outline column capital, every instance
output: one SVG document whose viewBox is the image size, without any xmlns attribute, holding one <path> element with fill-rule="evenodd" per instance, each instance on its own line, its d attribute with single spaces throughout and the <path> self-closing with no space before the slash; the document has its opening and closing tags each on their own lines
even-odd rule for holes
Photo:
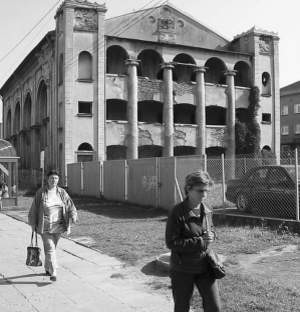
<svg viewBox="0 0 300 312">
<path fill-rule="evenodd" d="M 198 66 L 194 69 L 194 73 L 195 72 L 205 73 L 208 68 L 209 67 L 202 66 Z"/>
<path fill-rule="evenodd" d="M 163 63 L 161 66 L 162 69 L 174 69 L 174 65 L 170 62 L 168 63 Z"/>
<path fill-rule="evenodd" d="M 130 66 L 139 66 L 139 61 L 135 59 L 128 59 L 125 61 L 125 65 Z"/>
<path fill-rule="evenodd" d="M 238 71 L 236 70 L 226 70 L 224 73 L 225 76 L 235 76 L 236 75 Z"/>
</svg>

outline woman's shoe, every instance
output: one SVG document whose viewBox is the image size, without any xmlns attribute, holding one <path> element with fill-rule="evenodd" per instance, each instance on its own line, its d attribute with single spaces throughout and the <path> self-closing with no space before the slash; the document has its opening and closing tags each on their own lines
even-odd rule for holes
<svg viewBox="0 0 300 312">
<path fill-rule="evenodd" d="M 52 276 L 54 275 L 50 276 L 50 280 L 54 282 L 57 281 L 57 276 Z"/>
</svg>

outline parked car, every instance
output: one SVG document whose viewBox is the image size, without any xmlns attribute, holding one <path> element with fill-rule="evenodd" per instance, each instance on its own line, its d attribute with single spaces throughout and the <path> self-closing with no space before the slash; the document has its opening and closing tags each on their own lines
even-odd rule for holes
<svg viewBox="0 0 300 312">
<path fill-rule="evenodd" d="M 250 169 L 242 178 L 228 181 L 227 185 L 226 194 L 227 200 L 236 203 L 237 209 L 243 212 L 252 212 L 260 215 L 287 218 L 295 218 L 296 212 L 296 196 L 295 173 L 295 166 L 273 166 L 261 166 Z"/>
</svg>

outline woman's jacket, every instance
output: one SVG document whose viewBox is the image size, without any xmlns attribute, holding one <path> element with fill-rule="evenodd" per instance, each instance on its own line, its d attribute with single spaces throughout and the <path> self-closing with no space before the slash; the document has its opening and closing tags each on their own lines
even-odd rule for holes
<svg viewBox="0 0 300 312">
<path fill-rule="evenodd" d="M 43 235 L 44 229 L 44 209 L 45 197 L 47 192 L 47 188 L 45 187 L 39 189 L 36 193 L 29 212 L 28 217 L 28 224 L 35 228 L 36 232 Z M 71 224 L 71 219 L 73 218 L 77 219 L 77 212 L 74 204 L 67 192 L 63 189 L 57 186 L 57 192 L 60 197 L 63 204 L 62 207 L 63 212 L 63 216 L 67 229 L 67 234 L 70 234 Z"/>
<path fill-rule="evenodd" d="M 169 215 L 166 228 L 166 244 L 169 249 L 171 249 L 171 260 L 170 262 L 171 270 L 180 271 L 190 273 L 204 273 L 208 268 L 206 257 L 207 244 L 202 237 L 203 233 L 207 228 L 206 222 L 209 222 L 209 228 L 212 229 L 212 212 L 206 205 L 201 204 L 200 212 L 201 210 L 200 216 L 196 216 L 193 211 L 189 208 L 187 199 L 186 199 L 174 207 Z M 207 218 L 203 217 L 206 213 Z"/>
</svg>

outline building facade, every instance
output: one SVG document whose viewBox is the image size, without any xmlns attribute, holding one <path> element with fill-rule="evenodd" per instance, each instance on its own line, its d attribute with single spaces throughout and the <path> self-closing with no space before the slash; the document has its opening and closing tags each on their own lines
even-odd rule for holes
<svg viewBox="0 0 300 312">
<path fill-rule="evenodd" d="M 278 37 L 275 33 L 253 28 L 229 41 L 172 5 L 168 4 L 105 20 L 106 6 L 79 0 L 65 0 L 56 13 L 56 29 L 47 34 L 29 54 L 2 87 L 4 123 L 4 138 L 12 142 L 21 158 L 21 167 L 27 169 L 40 168 L 40 151 L 45 151 L 45 167 L 58 167 L 65 177 L 67 163 L 82 161 L 199 154 L 218 155 L 224 152 L 229 159 L 235 156 L 235 120 L 247 119 L 250 89 L 256 85 L 260 91 L 260 106 L 257 117 L 261 130 L 261 147 L 268 146 L 275 154 L 280 152 L 280 115 L 278 69 Z"/>
<path fill-rule="evenodd" d="M 289 152 L 293 152 L 295 148 L 300 146 L 300 81 L 297 81 L 280 89 L 280 95 L 281 117 L 281 150 L 283 155 L 287 155 Z"/>
</svg>

